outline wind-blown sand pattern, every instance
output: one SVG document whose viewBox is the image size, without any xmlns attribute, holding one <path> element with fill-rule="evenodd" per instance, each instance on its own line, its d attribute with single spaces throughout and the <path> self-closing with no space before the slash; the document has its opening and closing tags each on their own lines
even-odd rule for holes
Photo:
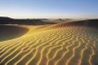
<svg viewBox="0 0 98 65">
<path fill-rule="evenodd" d="M 97 63 L 98 57 L 98 30 L 95 28 L 83 26 L 66 26 L 60 27 L 59 24 L 54 24 L 56 25 L 44 26 L 22 26 L 27 29 L 28 29 L 28 32 L 27 32 L 23 35 L 19 37 L 7 40 L 1 41 L 0 42 L 0 64 L 3 65 L 98 65 L 98 61 Z"/>
</svg>

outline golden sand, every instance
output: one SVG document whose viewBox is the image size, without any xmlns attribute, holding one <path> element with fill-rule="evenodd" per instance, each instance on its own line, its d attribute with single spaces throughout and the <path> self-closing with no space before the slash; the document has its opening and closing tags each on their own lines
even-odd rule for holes
<svg viewBox="0 0 98 65">
<path fill-rule="evenodd" d="M 58 27 L 56 28 L 51 25 L 49 26 L 22 26 L 28 29 L 28 32 L 23 35 L 19 37 L 3 41 L 0 42 L 0 64 L 5 65 L 97 65 L 98 55 L 97 46 L 98 48 L 98 30 L 95 29 L 90 27 L 78 26 L 68 26 Z"/>
</svg>

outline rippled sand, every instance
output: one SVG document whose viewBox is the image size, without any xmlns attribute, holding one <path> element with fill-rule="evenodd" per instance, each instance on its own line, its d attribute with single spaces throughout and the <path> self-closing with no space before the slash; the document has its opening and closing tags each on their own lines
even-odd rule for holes
<svg viewBox="0 0 98 65">
<path fill-rule="evenodd" d="M 98 34 L 98 30 L 94 28 L 90 27 L 82 26 L 70 26 L 56 27 L 56 28 L 52 26 L 24 26 L 30 30 L 22 36 L 15 38 L 0 42 L 0 64 L 3 65 L 98 65 Z"/>
</svg>

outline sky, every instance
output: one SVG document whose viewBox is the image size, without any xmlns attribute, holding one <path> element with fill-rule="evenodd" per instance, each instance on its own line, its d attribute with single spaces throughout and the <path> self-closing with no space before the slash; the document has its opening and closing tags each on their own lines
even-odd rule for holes
<svg viewBox="0 0 98 65">
<path fill-rule="evenodd" d="M 0 0 L 0 16 L 4 16 L 16 18 L 98 18 L 98 0 Z"/>
</svg>

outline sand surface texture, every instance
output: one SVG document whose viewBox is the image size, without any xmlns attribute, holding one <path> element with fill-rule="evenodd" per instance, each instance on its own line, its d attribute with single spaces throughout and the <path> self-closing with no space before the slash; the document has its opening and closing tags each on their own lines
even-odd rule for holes
<svg viewBox="0 0 98 65">
<path fill-rule="evenodd" d="M 98 29 L 96 28 L 91 27 L 87 26 L 77 26 L 71 25 L 73 26 L 68 26 L 60 24 L 54 24 L 56 25 L 40 26 L 21 26 L 23 27 L 27 29 L 28 29 L 25 33 L 24 35 L 22 31 L 22 33 L 23 34 L 17 37 L 14 37 L 10 39 L 5 39 L 3 38 L 0 42 L 0 64 L 3 65 L 98 65 Z M 4 34 L 10 34 L 14 32 L 9 32 Z M 4 37 L 6 37 L 7 38 L 9 36 L 4 35 Z M 21 32 L 21 31 L 19 32 L 20 34 Z M 3 33 L 2 34 L 3 36 Z"/>
</svg>

